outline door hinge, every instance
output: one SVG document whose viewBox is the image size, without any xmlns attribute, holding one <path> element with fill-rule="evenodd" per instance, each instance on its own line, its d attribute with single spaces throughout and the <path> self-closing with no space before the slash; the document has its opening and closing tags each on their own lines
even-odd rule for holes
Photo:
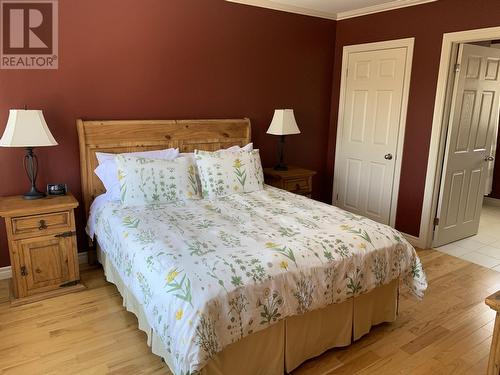
<svg viewBox="0 0 500 375">
<path fill-rule="evenodd" d="M 28 275 L 28 273 L 26 267 L 27 266 L 21 266 L 20 270 L 21 272 L 21 276 L 23 276 L 23 277 Z"/>
<path fill-rule="evenodd" d="M 461 65 L 458 63 L 457 62 L 454 66 L 454 69 L 455 73 L 458 73 L 460 70 Z"/>
<path fill-rule="evenodd" d="M 439 218 L 435 217 L 437 218 L 434 218 L 433 223 L 434 227 L 438 226 L 439 224 Z"/>
<path fill-rule="evenodd" d="M 74 281 L 70 281 L 59 285 L 59 287 L 64 288 L 64 287 L 68 287 L 77 285 L 80 281 L 81 280 L 72 280 Z"/>
<path fill-rule="evenodd" d="M 60 238 L 72 237 L 72 236 L 76 235 L 76 232 L 74 231 L 69 231 L 55 235 L 55 237 Z"/>
</svg>

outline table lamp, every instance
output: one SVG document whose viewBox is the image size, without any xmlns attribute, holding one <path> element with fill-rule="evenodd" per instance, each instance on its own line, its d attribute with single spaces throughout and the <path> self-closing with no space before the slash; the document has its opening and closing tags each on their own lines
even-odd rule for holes
<svg viewBox="0 0 500 375">
<path fill-rule="evenodd" d="M 288 168 L 284 162 L 284 151 L 285 135 L 300 134 L 300 131 L 297 125 L 294 115 L 293 109 L 276 109 L 273 118 L 269 127 L 267 131 L 267 134 L 277 135 L 281 136 L 278 150 L 279 156 L 279 163 L 273 168 L 276 170 L 286 171 Z"/>
<path fill-rule="evenodd" d="M 14 109 L 9 111 L 9 116 L 5 130 L 0 142 L 0 147 L 22 147 L 26 149 L 26 154 L 23 160 L 23 165 L 31 184 L 30 191 L 24 194 L 24 199 L 36 199 L 44 197 L 45 193 L 39 192 L 36 188 L 36 180 L 38 173 L 38 160 L 36 156 L 33 152 L 34 147 L 54 146 L 58 144 L 52 135 L 46 123 L 41 110 Z"/>
</svg>

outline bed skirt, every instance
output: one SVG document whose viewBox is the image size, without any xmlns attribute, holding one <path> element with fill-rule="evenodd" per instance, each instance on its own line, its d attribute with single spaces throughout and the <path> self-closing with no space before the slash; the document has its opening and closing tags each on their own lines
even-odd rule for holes
<svg viewBox="0 0 500 375">
<path fill-rule="evenodd" d="M 397 279 L 388 284 L 377 288 L 368 293 L 352 298 L 340 304 L 334 304 L 322 309 L 311 311 L 301 315 L 286 318 L 264 330 L 252 334 L 228 346 L 215 356 L 201 372 L 200 375 L 226 375 L 230 374 L 249 375 L 280 375 L 291 372 L 308 359 L 315 357 L 332 348 L 347 346 L 369 332 L 372 326 L 385 322 L 392 322 L 397 318 L 399 280 Z M 115 284 L 123 298 L 123 306 L 137 317 L 139 328 L 147 334 L 147 342 L 153 353 L 163 358 L 167 364 L 172 361 L 160 338 L 153 332 L 145 316 L 142 306 L 124 284 L 119 273 L 111 262 L 107 261 L 105 252 L 97 250 L 98 261 L 102 264 L 107 281 Z"/>
</svg>

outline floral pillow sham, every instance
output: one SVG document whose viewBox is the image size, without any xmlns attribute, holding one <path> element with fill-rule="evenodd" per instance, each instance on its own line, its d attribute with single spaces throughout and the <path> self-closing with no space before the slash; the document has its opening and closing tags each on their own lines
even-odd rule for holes
<svg viewBox="0 0 500 375">
<path fill-rule="evenodd" d="M 263 189 L 264 181 L 263 172 L 260 157 L 259 150 L 247 151 L 230 152 L 226 150 L 222 151 L 211 152 L 196 150 L 195 155 L 201 186 L 202 194 L 204 198 L 212 198 L 221 197 L 237 193 L 257 191 Z"/>
<path fill-rule="evenodd" d="M 106 192 L 112 200 L 120 200 L 120 185 L 118 179 L 118 173 L 115 159 L 118 154 L 96 152 L 96 156 L 99 164 L 94 172 L 102 182 L 106 190 Z M 173 160 L 179 156 L 179 148 L 170 148 L 170 149 L 139 152 L 123 153 L 121 154 L 127 156 L 143 157 L 153 159 L 160 159 Z"/>
<path fill-rule="evenodd" d="M 151 159 L 147 158 L 122 155 L 117 155 L 116 160 L 118 168 L 118 177 L 120 184 L 120 198 L 123 206 L 138 206 L 176 201 L 180 200 L 195 199 L 201 198 L 201 194 L 199 182 L 196 173 L 196 167 L 192 158 L 183 157 L 179 157 L 173 160 Z"/>
</svg>

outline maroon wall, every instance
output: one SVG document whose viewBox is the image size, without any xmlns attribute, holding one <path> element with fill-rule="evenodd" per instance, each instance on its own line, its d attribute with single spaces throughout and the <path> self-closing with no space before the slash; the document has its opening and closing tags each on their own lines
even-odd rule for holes
<svg viewBox="0 0 500 375">
<path fill-rule="evenodd" d="M 343 46 L 348 45 L 411 37 L 415 37 L 414 55 L 408 107 L 396 226 L 401 231 L 417 236 L 419 231 L 432 122 L 436 87 L 443 33 L 487 27 L 500 25 L 500 0 L 440 0 L 436 2 L 341 21 L 337 22 L 334 70 L 333 75 L 331 123 L 329 139 L 328 164 L 326 181 L 331 185 L 326 189 L 330 192 L 333 175 L 341 68 L 341 59 Z"/>
<path fill-rule="evenodd" d="M 493 198 L 500 199 L 500 128 L 499 128 L 497 141 L 497 145 L 495 159 L 495 165 L 493 178 L 492 191 L 489 196 Z"/>
<path fill-rule="evenodd" d="M 80 199 L 80 176 L 78 147 L 75 120 L 80 117 L 88 119 L 134 119 L 141 118 L 160 119 L 249 117 L 252 121 L 254 143 L 262 149 L 263 164 L 274 164 L 277 138 L 265 134 L 275 108 L 294 108 L 302 135 L 289 137 L 287 145 L 287 161 L 318 170 L 314 191 L 315 198 L 328 197 L 325 176 L 335 32 L 335 22 L 236 4 L 217 0 L 65 0 L 59 2 L 60 42 L 59 69 L 54 71 L 21 70 L 17 71 L 0 70 L 0 133 L 4 129 L 9 109 L 23 107 L 42 109 L 51 130 L 60 146 L 36 150 L 40 158 L 40 188 L 47 182 L 65 182 Z M 28 186 L 21 164 L 22 150 L 0 149 L 0 196 L 22 193 Z M 9 264 L 3 223 L 0 229 L 0 267 Z M 80 231 L 79 242 L 83 249 L 83 212 L 77 212 Z"/>
</svg>

